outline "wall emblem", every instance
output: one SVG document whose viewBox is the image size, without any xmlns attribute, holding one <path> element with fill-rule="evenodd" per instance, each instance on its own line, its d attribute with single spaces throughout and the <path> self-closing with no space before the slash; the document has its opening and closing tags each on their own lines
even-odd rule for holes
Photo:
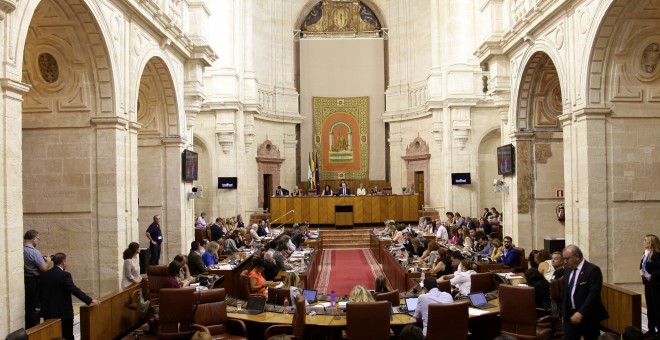
<svg viewBox="0 0 660 340">
<path fill-rule="evenodd" d="M 43 53 L 39 55 L 38 60 L 39 69 L 42 77 L 45 81 L 49 83 L 53 83 L 59 79 L 59 73 L 58 64 L 55 58 L 51 54 L 47 53 Z"/>
</svg>

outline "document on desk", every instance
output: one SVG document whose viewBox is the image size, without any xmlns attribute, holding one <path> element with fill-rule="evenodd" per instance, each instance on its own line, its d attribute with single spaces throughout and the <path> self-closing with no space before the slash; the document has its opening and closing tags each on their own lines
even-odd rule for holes
<svg viewBox="0 0 660 340">
<path fill-rule="evenodd" d="M 223 264 L 221 265 L 216 269 L 221 270 L 231 270 L 234 268 L 231 265 L 227 264 Z"/>
<path fill-rule="evenodd" d="M 476 316 L 481 315 L 489 312 L 485 310 L 482 310 L 470 307 L 469 310 L 469 315 L 472 316 Z"/>
</svg>

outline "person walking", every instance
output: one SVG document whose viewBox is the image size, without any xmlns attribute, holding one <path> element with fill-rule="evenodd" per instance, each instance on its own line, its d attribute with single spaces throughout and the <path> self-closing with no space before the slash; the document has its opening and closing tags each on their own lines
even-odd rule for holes
<svg viewBox="0 0 660 340">
<path fill-rule="evenodd" d="M 41 316 L 45 319 L 54 319 L 58 318 L 62 320 L 62 337 L 68 340 L 74 340 L 73 331 L 73 322 L 74 318 L 71 294 L 72 294 L 88 305 L 93 305 L 100 304 L 100 301 L 90 297 L 83 292 L 74 284 L 71 274 L 66 271 L 67 266 L 66 255 L 63 253 L 58 253 L 53 256 L 53 268 L 45 272 L 41 275 L 39 289 L 42 298 L 41 311 Z"/>
<path fill-rule="evenodd" d="M 648 327 L 648 331 L 644 336 L 656 339 L 660 338 L 660 248 L 660 241 L 657 235 L 650 234 L 645 236 L 644 241 L 644 254 L 640 264 L 640 272 L 644 286 L 645 298 L 647 307 Z"/>
<path fill-rule="evenodd" d="M 162 233 L 160 225 L 160 219 L 161 219 L 159 215 L 155 215 L 153 218 L 153 222 L 148 228 L 145 233 L 150 242 L 150 247 L 149 245 L 150 253 L 150 265 L 158 265 L 161 251 L 161 245 L 163 240 Z"/>
</svg>

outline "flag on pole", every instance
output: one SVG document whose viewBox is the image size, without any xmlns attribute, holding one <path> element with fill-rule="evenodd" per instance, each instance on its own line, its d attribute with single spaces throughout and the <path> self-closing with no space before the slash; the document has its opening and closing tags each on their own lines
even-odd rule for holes
<svg viewBox="0 0 660 340">
<path fill-rule="evenodd" d="M 308 189 L 315 189 L 314 182 L 313 184 L 314 178 L 314 174 L 312 168 L 312 160 L 311 153 L 309 153 L 308 156 Z"/>
<path fill-rule="evenodd" d="M 318 157 L 318 153 L 315 151 L 314 171 L 315 178 L 314 179 L 314 189 L 315 187 L 317 191 L 317 195 L 319 192 L 319 181 L 320 183 L 319 174 L 319 168 Z"/>
</svg>

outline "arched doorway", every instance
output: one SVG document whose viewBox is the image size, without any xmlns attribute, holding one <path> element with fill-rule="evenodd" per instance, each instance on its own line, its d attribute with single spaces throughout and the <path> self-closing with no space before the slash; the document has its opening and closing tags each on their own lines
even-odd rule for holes
<svg viewBox="0 0 660 340">
<path fill-rule="evenodd" d="M 111 61 L 103 34 L 94 15 L 83 1 L 40 1 L 36 8 L 28 29 L 22 63 L 22 81 L 32 87 L 24 97 L 22 108 L 23 168 L 23 230 L 35 229 L 40 232 L 42 254 L 67 253 L 68 269 L 76 279 L 76 284 L 83 290 L 97 296 L 118 289 L 120 280 L 116 250 L 127 246 L 126 229 L 129 224 L 125 209 L 116 209 L 125 204 L 126 187 L 124 163 L 119 160 L 127 156 L 123 143 L 128 134 L 127 120 L 116 116 Z"/>
<path fill-rule="evenodd" d="M 518 93 L 518 102 L 515 122 L 517 129 L 514 139 L 516 159 L 514 212 L 518 224 L 513 236 L 520 244 L 530 246 L 534 249 L 543 248 L 543 238 L 564 237 L 564 224 L 556 218 L 556 209 L 559 204 L 563 204 L 564 176 L 563 130 L 558 117 L 563 111 L 562 89 L 557 69 L 552 59 L 545 52 L 536 52 L 531 57 L 524 68 Z"/>
<path fill-rule="evenodd" d="M 477 217 L 483 214 L 483 208 L 488 208 L 495 207 L 500 211 L 502 204 L 502 193 L 493 191 L 492 180 L 498 178 L 497 163 L 497 158 L 496 151 L 498 146 L 500 146 L 500 129 L 496 129 L 487 133 L 482 139 L 479 145 L 478 152 L 478 170 L 479 178 L 473 182 L 478 183 L 479 196 L 478 201 Z"/>
</svg>

